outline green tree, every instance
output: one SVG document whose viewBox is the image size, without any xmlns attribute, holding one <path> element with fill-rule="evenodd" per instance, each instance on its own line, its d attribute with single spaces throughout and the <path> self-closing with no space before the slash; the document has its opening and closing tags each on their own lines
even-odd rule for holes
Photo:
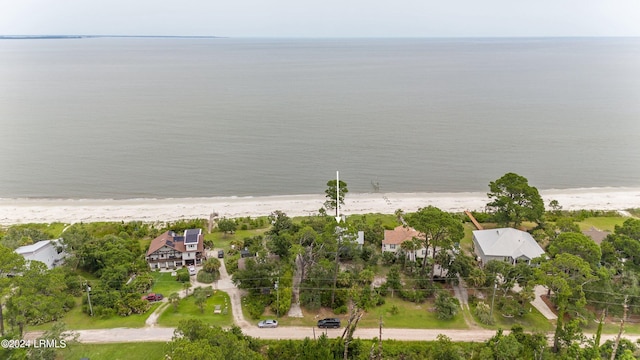
<svg viewBox="0 0 640 360">
<path fill-rule="evenodd" d="M 568 310 L 583 311 L 586 304 L 585 292 L 584 294 L 583 287 L 590 282 L 597 280 L 589 263 L 578 256 L 566 253 L 558 253 L 553 258 L 541 261 L 540 265 L 536 270 L 539 283 L 546 286 L 555 296 L 554 300 L 558 308 L 558 319 L 556 323 L 556 330 L 554 334 L 554 350 L 557 352 L 561 350 L 563 337 L 564 339 L 567 329 L 564 323 L 564 318 Z"/>
<path fill-rule="evenodd" d="M 11 292 L 16 280 L 15 275 L 23 271 L 24 267 L 24 258 L 7 247 L 0 245 L 0 336 L 5 334 L 4 324 L 3 309 L 5 299 Z"/>
<path fill-rule="evenodd" d="M 195 300 L 195 303 L 198 307 L 200 309 L 201 313 L 204 313 L 204 306 L 206 302 L 207 298 L 207 293 L 203 288 L 199 287 L 196 287 L 193 292 L 193 296 Z"/>
<path fill-rule="evenodd" d="M 457 313 L 459 309 L 459 301 L 455 298 L 451 296 L 448 292 L 444 291 L 440 291 L 436 297 L 435 303 L 437 315 L 438 319 L 444 320 L 448 320 L 453 318 Z"/>
<path fill-rule="evenodd" d="M 224 218 L 219 220 L 217 225 L 220 231 L 222 231 L 225 235 L 228 233 L 233 233 L 237 230 L 237 226 L 236 222 L 232 219 L 231 219 Z"/>
<path fill-rule="evenodd" d="M 395 291 L 399 291 L 402 289 L 402 285 L 401 280 L 399 267 L 396 265 L 392 265 L 394 266 L 391 266 L 388 273 L 387 272 L 386 282 L 388 289 L 390 289 L 392 293 L 392 298 L 393 296 Z"/>
<path fill-rule="evenodd" d="M 454 360 L 463 359 L 462 352 L 458 345 L 454 344 L 449 337 L 440 333 L 437 337 L 436 345 L 432 347 L 432 358 L 440 360 Z"/>
<path fill-rule="evenodd" d="M 340 205 L 344 205 L 344 200 L 346 193 L 348 193 L 347 183 L 341 180 L 340 180 L 338 184 L 337 180 L 331 180 L 327 182 L 327 188 L 325 191 L 326 197 L 327 199 L 324 204 L 324 208 L 328 210 L 336 209 L 339 203 Z"/>
<path fill-rule="evenodd" d="M 580 229 L 577 223 L 575 223 L 573 218 L 567 217 L 559 217 L 556 221 L 555 225 L 558 230 L 563 233 L 570 232 L 580 233 Z"/>
<path fill-rule="evenodd" d="M 11 249 L 15 249 L 21 246 L 32 244 L 41 240 L 46 240 L 54 237 L 31 225 L 17 225 L 9 228 L 4 236 L 0 237 L 0 244 Z"/>
<path fill-rule="evenodd" d="M 591 239 L 583 234 L 572 232 L 565 232 L 567 233 L 562 233 L 554 240 L 549 244 L 548 251 L 552 257 L 560 253 L 567 253 L 575 255 L 581 258 L 591 265 L 594 269 L 598 267 L 602 256 L 600 246 Z"/>
<path fill-rule="evenodd" d="M 294 224 L 291 218 L 287 216 L 287 214 L 280 210 L 276 210 L 269 215 L 269 219 L 272 225 L 272 227 L 265 233 L 268 235 L 273 235 L 277 236 L 286 233 L 292 232 L 294 233 L 298 231 L 298 225 Z"/>
<path fill-rule="evenodd" d="M 640 219 L 635 219 L 631 218 L 624 221 L 623 226 L 616 225 L 614 229 L 614 233 L 620 235 L 625 235 L 633 239 L 640 241 Z"/>
<path fill-rule="evenodd" d="M 525 220 L 541 223 L 545 211 L 543 201 L 536 187 L 528 185 L 528 181 L 525 177 L 512 173 L 507 173 L 498 180 L 490 182 L 489 186 L 490 191 L 487 195 L 492 201 L 487 204 L 487 208 L 493 211 L 496 219 L 499 224 L 508 226 L 512 223 L 514 227 L 519 227 L 521 223 Z"/>
<path fill-rule="evenodd" d="M 248 290 L 250 294 L 259 295 L 263 289 L 272 289 L 274 284 L 274 278 L 276 275 L 276 263 L 273 261 L 258 261 L 254 258 L 245 258 L 245 268 L 234 273 L 232 277 L 233 282 L 240 288 Z"/>
<path fill-rule="evenodd" d="M 189 290 L 192 286 L 191 282 L 188 281 L 183 283 L 183 288 L 185 291 L 185 296 L 188 296 L 189 294 Z"/>
<path fill-rule="evenodd" d="M 180 300 L 180 297 L 178 293 L 176 292 L 174 292 L 170 294 L 168 300 L 169 303 L 172 304 L 174 311 L 177 311 L 177 307 Z"/>
<path fill-rule="evenodd" d="M 296 224 L 283 212 L 278 210 L 270 214 L 269 219 L 271 221 L 272 227 L 265 233 L 267 236 L 267 246 L 270 251 L 283 259 L 287 259 L 292 253 L 291 248 L 294 241 L 294 234 L 299 231 L 300 227 Z"/>
<path fill-rule="evenodd" d="M 464 229 L 461 221 L 450 214 L 432 206 L 419 209 L 417 212 L 408 215 L 405 217 L 408 224 L 420 233 L 422 244 L 428 250 L 430 246 L 433 259 L 438 259 L 437 255 L 438 251 L 447 251 L 453 248 L 454 244 L 459 242 L 464 236 Z M 432 283 L 436 261 L 433 260 L 429 275 Z M 423 261 L 423 268 L 425 268 L 428 260 L 426 255 Z"/>
<path fill-rule="evenodd" d="M 172 341 L 167 344 L 166 351 L 167 358 L 174 360 L 215 360 L 219 359 L 234 360 L 257 360 L 262 358 L 259 352 L 257 343 L 249 337 L 243 335 L 239 328 L 233 328 L 229 330 L 224 330 L 216 326 L 211 326 L 198 319 L 182 320 L 176 329 Z"/>
<path fill-rule="evenodd" d="M 23 276 L 16 277 L 15 290 L 6 303 L 7 310 L 10 324 L 18 326 L 20 335 L 23 335 L 26 325 L 35 325 L 59 319 L 74 305 L 73 297 L 68 294 L 63 272 L 59 270 L 48 270 L 44 263 L 37 261 L 31 261 L 28 267 L 23 270 Z"/>
<path fill-rule="evenodd" d="M 481 323 L 489 325 L 492 325 L 494 322 L 494 320 L 491 313 L 491 309 L 489 305 L 482 301 L 479 301 L 476 305 L 474 312 L 474 313 Z"/>
<path fill-rule="evenodd" d="M 50 329 L 45 331 L 35 342 L 44 341 L 54 341 L 60 345 L 64 343 L 66 347 L 77 342 L 78 334 L 67 330 L 65 324 L 61 322 L 56 322 Z M 27 351 L 27 359 L 32 360 L 56 360 L 56 347 L 40 346 L 31 346 Z"/>
<path fill-rule="evenodd" d="M 202 270 L 209 273 L 216 273 L 218 272 L 221 265 L 220 261 L 216 258 L 209 258 L 203 262 L 202 266 Z"/>
</svg>

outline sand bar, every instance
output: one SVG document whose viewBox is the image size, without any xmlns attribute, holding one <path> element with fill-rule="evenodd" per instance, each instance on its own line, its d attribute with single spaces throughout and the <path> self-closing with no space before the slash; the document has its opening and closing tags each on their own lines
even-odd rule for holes
<svg viewBox="0 0 640 360">
<path fill-rule="evenodd" d="M 316 213 L 322 206 L 325 199 L 323 194 L 315 195 L 298 195 L 251 197 L 178 198 L 113 200 L 109 199 L 0 199 L 0 225 L 61 222 L 66 223 L 108 221 L 140 221 L 151 222 L 198 218 L 208 218 L 214 210 L 222 217 L 232 218 L 239 217 L 254 217 L 267 215 L 276 210 L 282 210 L 290 216 L 302 216 Z M 408 213 L 431 204 L 445 211 L 458 212 L 468 210 L 483 211 L 488 200 L 485 192 L 466 192 L 464 193 L 363 193 L 357 194 L 349 193 L 341 210 L 343 214 L 383 213 L 392 214 L 399 208 Z M 546 205 L 551 200 L 557 200 L 565 210 L 623 210 L 633 208 L 640 208 L 640 188 L 586 188 L 582 189 L 547 190 L 540 191 Z"/>
</svg>

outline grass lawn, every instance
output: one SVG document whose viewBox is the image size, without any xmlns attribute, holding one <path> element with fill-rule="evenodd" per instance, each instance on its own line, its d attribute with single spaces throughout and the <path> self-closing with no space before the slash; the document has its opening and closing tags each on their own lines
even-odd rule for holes
<svg viewBox="0 0 640 360">
<path fill-rule="evenodd" d="M 259 235 L 263 235 L 270 227 L 265 227 L 265 228 L 250 230 L 238 230 L 233 234 L 224 234 L 219 231 L 215 231 L 209 234 L 205 234 L 205 239 L 213 241 L 214 248 L 219 249 L 224 249 L 226 254 L 230 248 L 230 243 L 234 240 L 238 240 L 242 241 L 244 238 L 251 237 Z"/>
<path fill-rule="evenodd" d="M 521 317 L 516 317 L 508 318 L 501 315 L 499 311 L 494 311 L 493 317 L 495 322 L 494 325 L 488 325 L 482 324 L 474 314 L 475 306 L 470 304 L 470 311 L 476 323 L 480 326 L 487 329 L 509 329 L 515 325 L 520 325 L 527 331 L 535 331 L 544 332 L 553 331 L 555 328 L 555 322 L 547 319 L 533 306 L 529 305 L 530 312 Z"/>
<path fill-rule="evenodd" d="M 139 359 L 160 360 L 165 359 L 164 354 L 165 343 L 159 342 L 143 342 L 139 343 L 125 343 L 103 344 L 84 344 L 78 343 L 70 344 L 64 349 L 57 350 L 56 360 L 68 360 L 86 358 L 93 360 L 118 360 Z"/>
<path fill-rule="evenodd" d="M 158 325 L 168 327 L 176 327 L 181 320 L 190 319 L 200 319 L 206 323 L 223 327 L 229 327 L 233 325 L 233 318 L 229 296 L 226 292 L 216 290 L 215 294 L 208 298 L 204 306 L 204 313 L 200 309 L 195 303 L 194 297 L 190 295 L 186 298 L 180 300 L 175 311 L 173 305 L 169 305 L 161 315 L 158 320 Z M 214 314 L 215 305 L 221 305 L 222 314 Z M 225 315 L 225 303 L 228 307 Z"/>
<path fill-rule="evenodd" d="M 589 230 L 592 227 L 605 231 L 613 231 L 616 224 L 621 226 L 628 218 L 624 217 L 590 217 L 578 223 L 581 231 Z"/>
<path fill-rule="evenodd" d="M 357 327 L 366 328 L 377 328 L 379 324 L 380 315 L 386 328 L 434 329 L 438 328 L 445 329 L 468 329 L 464 319 L 463 315 L 460 311 L 452 320 L 438 320 L 435 311 L 430 311 L 434 306 L 432 302 L 428 301 L 422 304 L 417 304 L 403 300 L 399 298 L 392 298 L 388 296 L 384 305 L 370 309 L 367 313 L 365 313 L 359 322 Z M 318 319 L 330 317 L 339 317 L 343 322 L 344 327 L 348 314 L 340 315 L 336 316 L 331 310 L 323 309 L 316 311 L 310 311 L 303 309 L 304 318 L 296 318 L 282 317 L 278 319 L 279 323 L 283 326 L 315 326 Z M 275 318 L 275 316 L 268 311 L 259 319 Z M 391 309 L 394 305 L 398 307 L 399 311 L 397 315 L 391 315 Z M 248 315 L 245 311 L 245 317 L 249 319 Z M 260 320 L 254 320 L 256 323 Z"/>
<path fill-rule="evenodd" d="M 82 312 L 81 302 L 82 298 L 77 298 L 75 307 L 64 316 L 60 321 L 65 322 L 67 329 L 100 329 L 125 327 L 130 328 L 140 328 L 145 326 L 145 322 L 148 317 L 161 303 L 154 303 L 145 314 L 134 314 L 126 317 L 116 316 L 104 319 L 99 317 L 92 317 Z M 44 330 L 48 329 L 52 326 L 52 322 L 40 325 L 27 327 L 27 331 Z"/>
<path fill-rule="evenodd" d="M 496 320 L 497 327 L 508 329 L 515 325 L 521 325 L 525 330 L 534 331 L 551 331 L 555 329 L 553 322 L 545 318 L 538 310 L 531 306 L 530 311 L 521 317 L 507 318 L 498 313 L 494 317 Z"/>
<path fill-rule="evenodd" d="M 150 273 L 154 279 L 154 283 L 152 287 L 150 292 L 153 292 L 162 294 L 168 298 L 171 293 L 176 292 L 183 290 L 183 283 L 176 281 L 176 277 L 171 276 L 171 272 L 164 272 L 154 271 Z"/>
<path fill-rule="evenodd" d="M 468 329 L 464 319 L 463 315 L 460 311 L 452 320 L 442 320 L 438 319 L 433 302 L 429 301 L 421 304 L 417 304 L 397 298 L 385 297 L 386 301 L 384 305 L 372 309 L 365 314 L 361 319 L 359 323 L 359 327 L 366 328 L 374 328 L 379 326 L 380 315 L 382 318 L 384 327 L 391 328 L 430 329 Z M 399 312 L 395 315 L 391 314 L 391 309 L 394 305 L 398 308 Z"/>
<path fill-rule="evenodd" d="M 603 333 L 610 334 L 617 334 L 620 329 L 620 317 L 616 317 L 613 319 L 607 319 L 603 327 Z M 633 319 L 627 319 L 624 325 L 624 334 L 640 334 L 640 325 L 637 321 L 637 318 Z M 597 332 L 598 324 L 598 319 L 590 321 L 586 326 L 583 326 L 583 332 L 595 333 Z"/>
<path fill-rule="evenodd" d="M 475 226 L 471 223 L 465 223 L 463 224 L 464 230 L 464 237 L 460 242 L 460 248 L 465 251 L 469 254 L 473 254 L 473 248 L 472 250 L 473 244 L 473 235 L 472 231 L 476 230 Z"/>
</svg>

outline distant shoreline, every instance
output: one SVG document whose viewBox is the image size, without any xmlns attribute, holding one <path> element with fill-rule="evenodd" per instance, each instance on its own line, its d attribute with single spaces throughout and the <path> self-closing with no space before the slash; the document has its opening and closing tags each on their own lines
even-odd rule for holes
<svg viewBox="0 0 640 360">
<path fill-rule="evenodd" d="M 290 216 L 302 216 L 314 214 L 322 207 L 325 200 L 324 194 L 234 197 L 141 199 L 127 199 L 123 200 L 103 199 L 0 199 L 0 225 L 8 225 L 26 223 L 45 223 L 60 222 L 65 223 L 111 221 L 132 221 L 159 222 L 198 218 L 208 219 L 211 213 L 215 211 L 219 216 L 228 218 L 265 216 L 276 210 L 282 210 Z M 461 212 L 465 210 L 483 211 L 489 201 L 485 192 L 462 192 L 460 193 L 349 193 L 341 210 L 344 215 L 373 213 L 392 214 L 398 209 L 409 212 L 431 205 L 450 212 Z M 584 189 L 540 190 L 546 206 L 551 200 L 557 200 L 564 210 L 625 210 L 633 208 L 640 208 L 640 188 L 582 188 Z"/>
<path fill-rule="evenodd" d="M 200 38 L 204 39 L 213 38 L 222 38 L 224 37 L 212 36 L 182 36 L 160 35 L 0 35 L 0 40 L 19 40 L 42 39 L 73 39 L 96 38 L 174 38 Z"/>
</svg>

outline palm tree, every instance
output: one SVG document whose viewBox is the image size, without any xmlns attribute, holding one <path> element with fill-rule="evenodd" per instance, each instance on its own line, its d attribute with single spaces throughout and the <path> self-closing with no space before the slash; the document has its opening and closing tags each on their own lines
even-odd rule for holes
<svg viewBox="0 0 640 360">
<path fill-rule="evenodd" d="M 180 299 L 179 294 L 176 292 L 172 292 L 174 293 L 171 293 L 168 299 L 169 303 L 173 305 L 174 309 L 174 311 L 177 311 L 177 306 Z"/>
<path fill-rule="evenodd" d="M 420 248 L 420 244 L 419 240 L 415 239 L 411 239 L 413 240 L 408 240 L 401 243 L 400 247 L 406 254 L 410 261 L 415 262 L 416 260 L 416 251 Z"/>
<path fill-rule="evenodd" d="M 188 296 L 189 288 L 191 288 L 192 284 L 189 282 L 185 282 L 183 285 L 183 287 L 185 291 L 186 295 L 184 296 Z"/>
</svg>

